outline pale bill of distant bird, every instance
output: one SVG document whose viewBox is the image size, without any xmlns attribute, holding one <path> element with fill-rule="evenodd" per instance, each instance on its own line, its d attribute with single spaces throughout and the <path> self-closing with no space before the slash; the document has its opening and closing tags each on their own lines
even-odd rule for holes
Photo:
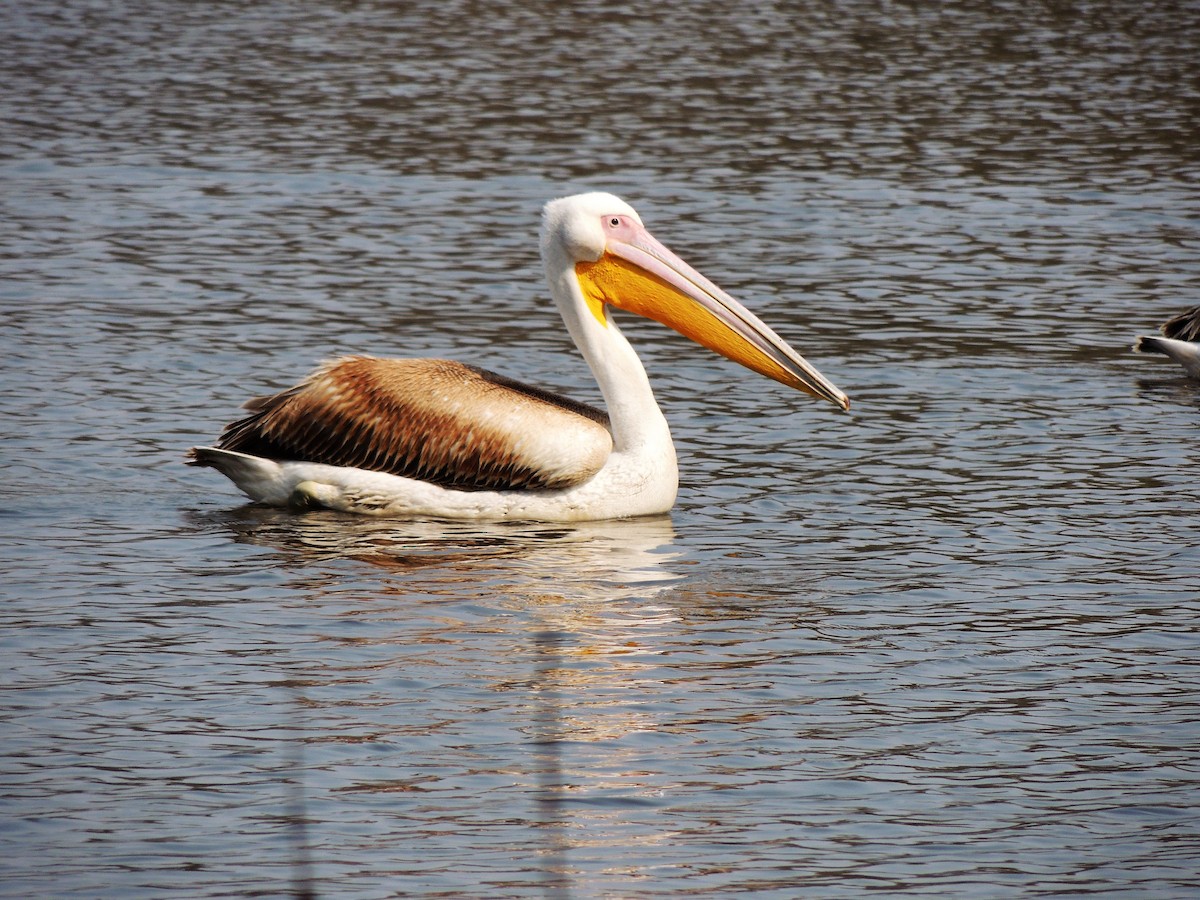
<svg viewBox="0 0 1200 900">
<path fill-rule="evenodd" d="M 1200 306 L 1196 306 L 1164 323 L 1160 329 L 1163 337 L 1139 336 L 1133 347 L 1134 351 L 1165 355 L 1182 366 L 1190 377 L 1200 380 Z"/>
<path fill-rule="evenodd" d="M 345 357 L 327 362 L 294 388 L 246 403 L 250 415 L 228 426 L 215 447 L 196 447 L 190 453 L 191 464 L 216 468 L 252 499 L 263 504 L 391 516 L 558 521 L 596 520 L 666 513 L 674 504 L 679 483 L 676 456 L 668 425 L 655 400 L 644 367 L 609 312 L 614 307 L 657 320 L 702 345 L 776 381 L 848 409 L 849 398 L 752 313 L 653 238 L 631 206 L 609 193 L 587 193 L 548 202 L 543 211 L 541 251 L 548 287 L 569 332 L 596 379 L 607 410 L 602 411 L 474 367 L 446 360 Z"/>
</svg>

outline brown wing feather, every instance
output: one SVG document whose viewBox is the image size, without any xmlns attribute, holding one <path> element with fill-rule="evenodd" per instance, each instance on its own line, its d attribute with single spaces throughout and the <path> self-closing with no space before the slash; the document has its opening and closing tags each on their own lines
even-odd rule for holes
<svg viewBox="0 0 1200 900">
<path fill-rule="evenodd" d="M 299 460 L 380 471 L 465 490 L 556 489 L 584 482 L 603 466 L 613 448 L 606 415 L 600 410 L 471 366 L 446 360 L 392 359 L 352 356 L 329 361 L 294 388 L 246 403 L 252 414 L 226 427 L 218 447 L 279 460 Z"/>
<path fill-rule="evenodd" d="M 1200 306 L 1196 306 L 1169 320 L 1161 326 L 1161 332 L 1166 337 L 1178 340 L 1195 342 L 1200 341 Z"/>
</svg>

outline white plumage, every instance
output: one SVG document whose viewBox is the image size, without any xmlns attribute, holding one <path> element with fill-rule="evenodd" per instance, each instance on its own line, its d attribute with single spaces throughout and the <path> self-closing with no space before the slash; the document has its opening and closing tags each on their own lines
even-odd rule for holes
<svg viewBox="0 0 1200 900">
<path fill-rule="evenodd" d="M 441 360 L 389 360 L 353 356 L 326 364 L 294 389 L 247 403 L 252 414 L 230 426 L 216 447 L 194 448 L 192 463 L 217 468 L 252 499 L 275 506 L 318 507 L 372 515 L 582 521 L 663 513 L 674 504 L 678 482 L 675 448 L 641 362 L 608 313 L 613 306 L 656 319 L 704 345 L 775 380 L 848 409 L 848 398 L 755 316 L 649 235 L 633 208 L 610 194 L 592 193 L 551 201 L 544 209 L 541 250 L 548 286 L 566 326 L 595 376 L 607 409 L 600 411 L 476 368 Z"/>
</svg>

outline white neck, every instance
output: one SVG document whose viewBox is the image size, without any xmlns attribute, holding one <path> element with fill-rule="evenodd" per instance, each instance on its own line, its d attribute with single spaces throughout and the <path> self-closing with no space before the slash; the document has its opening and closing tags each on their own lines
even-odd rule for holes
<svg viewBox="0 0 1200 900">
<path fill-rule="evenodd" d="M 584 298 L 574 268 L 574 261 L 565 254 L 555 254 L 545 260 L 549 287 L 571 336 L 590 368 L 604 398 L 609 416 L 615 451 L 621 453 L 645 451 L 660 452 L 665 447 L 673 455 L 669 428 L 654 398 L 644 367 L 632 347 L 612 321 L 601 322 L 593 315 Z"/>
</svg>

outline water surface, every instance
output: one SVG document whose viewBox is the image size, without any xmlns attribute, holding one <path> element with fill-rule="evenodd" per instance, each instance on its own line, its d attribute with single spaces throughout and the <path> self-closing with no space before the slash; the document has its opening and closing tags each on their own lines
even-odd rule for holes
<svg viewBox="0 0 1200 900">
<path fill-rule="evenodd" d="M 1192 4 L 972 4 L 943 9 L 891 3 L 618 6 L 509 4 L 71 3 L 0 4 L 0 339 L 3 580 L 0 889 L 4 896 L 687 896 L 1188 896 L 1200 893 L 1199 501 L 1195 483 L 1200 387 L 1167 361 L 1128 352 L 1134 336 L 1200 300 L 1200 66 L 1193 48 L 1200 15 Z M 594 187 L 626 196 L 658 236 L 760 314 L 853 397 L 850 416 L 764 382 L 653 324 L 621 320 L 646 364 L 681 453 L 681 501 L 669 517 L 565 527 L 377 521 L 249 508 L 218 474 L 181 465 L 186 447 L 210 441 L 245 398 L 290 385 L 318 360 L 347 351 L 455 357 L 595 402 L 598 394 L 546 298 L 535 247 L 538 209 L 547 198 Z"/>
</svg>

